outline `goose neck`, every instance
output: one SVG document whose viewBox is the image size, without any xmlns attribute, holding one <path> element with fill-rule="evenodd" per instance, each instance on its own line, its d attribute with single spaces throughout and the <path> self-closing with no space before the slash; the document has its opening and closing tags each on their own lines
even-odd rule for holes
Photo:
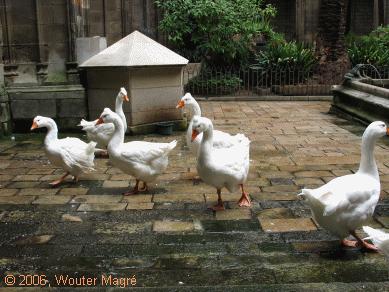
<svg viewBox="0 0 389 292">
<path fill-rule="evenodd" d="M 358 172 L 359 172 L 371 175 L 378 179 L 379 177 L 378 171 L 376 163 L 374 156 L 374 148 L 376 140 L 375 138 L 368 135 L 364 135 L 362 139 L 361 152 L 361 157 L 360 166 Z"/>
<path fill-rule="evenodd" d="M 127 129 L 127 124 L 125 116 L 123 109 L 123 100 L 120 94 L 119 93 L 116 99 L 115 106 L 115 111 L 120 117 L 122 121 L 124 129 Z"/>
<path fill-rule="evenodd" d="M 196 102 L 198 101 L 192 100 L 194 101 L 190 104 L 191 106 L 192 116 L 201 116 L 201 109 L 198 103 Z"/>
<path fill-rule="evenodd" d="M 58 129 L 56 123 L 52 120 L 50 120 L 47 125 L 46 127 L 47 129 L 47 133 L 45 137 L 44 144 L 47 145 L 51 142 L 52 142 L 58 139 Z"/>
<path fill-rule="evenodd" d="M 200 163 L 203 163 L 210 160 L 213 144 L 213 130 L 212 126 L 207 129 L 207 130 L 203 132 L 202 140 L 200 145 L 199 154 L 199 159 Z"/>
<path fill-rule="evenodd" d="M 119 117 L 115 117 L 114 122 L 113 120 L 114 128 L 114 132 L 112 137 L 108 145 L 108 151 L 111 152 L 113 151 L 122 144 L 124 143 L 124 130 L 123 123 Z"/>
</svg>

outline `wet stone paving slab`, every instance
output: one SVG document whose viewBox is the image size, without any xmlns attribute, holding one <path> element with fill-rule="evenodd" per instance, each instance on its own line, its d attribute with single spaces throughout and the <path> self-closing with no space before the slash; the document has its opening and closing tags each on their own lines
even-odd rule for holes
<svg viewBox="0 0 389 292">
<path fill-rule="evenodd" d="M 339 240 L 318 226 L 312 219 L 308 206 L 296 197 L 301 187 L 317 187 L 337 176 L 353 173 L 357 170 L 360 156 L 360 144 L 364 126 L 328 114 L 330 103 L 324 102 L 201 102 L 203 115 L 214 120 L 214 128 L 231 133 L 244 133 L 251 139 L 250 172 L 246 188 L 252 200 L 252 208 L 241 208 L 236 204 L 241 194 L 222 191 L 226 206 L 226 211 L 213 212 L 206 208 L 217 201 L 215 189 L 196 180 L 196 161 L 185 145 L 185 132 L 176 132 L 171 136 L 127 136 L 126 140 L 140 140 L 166 142 L 177 139 L 179 143 L 170 156 L 168 169 L 156 182 L 150 185 L 150 191 L 139 195 L 123 196 L 123 192 L 134 185 L 134 179 L 111 166 L 107 159 L 99 158 L 95 160 L 96 172 L 84 175 L 76 185 L 69 180 L 58 188 L 52 188 L 47 184 L 62 175 L 63 171 L 50 165 L 43 152 L 43 134 L 16 135 L 16 140 L 2 139 L 0 145 L 0 286 L 56 286 L 87 287 L 97 290 L 113 289 L 123 287 L 151 291 L 355 291 L 389 291 L 388 267 L 383 255 L 339 246 Z M 382 187 L 381 198 L 369 226 L 389 229 L 389 141 L 385 138 L 378 142 L 375 153 L 379 168 Z"/>
</svg>

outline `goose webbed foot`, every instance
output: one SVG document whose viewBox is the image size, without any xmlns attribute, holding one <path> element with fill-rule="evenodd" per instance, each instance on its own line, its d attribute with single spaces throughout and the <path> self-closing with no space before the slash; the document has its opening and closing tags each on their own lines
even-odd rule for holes
<svg viewBox="0 0 389 292">
<path fill-rule="evenodd" d="M 352 241 L 344 239 L 342 240 L 342 244 L 349 247 L 360 247 L 363 249 L 364 249 L 377 252 L 378 250 L 376 246 L 372 244 L 367 242 L 358 236 L 355 231 L 350 232 L 350 234 L 358 240 L 354 241 Z"/>
<path fill-rule="evenodd" d="M 208 208 L 209 209 L 213 211 L 220 211 L 225 210 L 225 209 L 221 196 L 221 189 L 217 189 L 218 199 L 218 203 L 215 205 Z"/>
<path fill-rule="evenodd" d="M 147 192 L 148 191 L 148 187 L 146 182 L 143 182 L 143 187 L 137 191 L 141 192 Z"/>
<path fill-rule="evenodd" d="M 134 187 L 131 191 L 123 193 L 123 195 L 127 196 L 128 195 L 132 195 L 137 194 L 141 192 L 146 192 L 148 191 L 148 187 L 146 182 L 143 182 L 143 186 L 140 190 L 139 188 L 139 184 L 140 180 L 136 180 L 136 183 Z"/>
<path fill-rule="evenodd" d="M 378 248 L 373 244 L 367 242 L 363 240 L 362 243 L 362 248 L 370 251 L 378 252 Z"/>
<path fill-rule="evenodd" d="M 249 197 L 247 193 L 244 191 L 243 184 L 240 185 L 242 190 L 242 195 L 238 202 L 238 205 L 241 207 L 251 207 L 251 202 Z"/>
<path fill-rule="evenodd" d="M 50 186 L 55 187 L 62 183 L 69 174 L 69 172 L 66 172 L 61 178 L 50 183 L 49 184 Z"/>
<path fill-rule="evenodd" d="M 354 240 L 349 240 L 343 239 L 341 242 L 342 245 L 346 247 L 352 247 L 354 248 L 358 246 L 358 242 Z"/>
</svg>

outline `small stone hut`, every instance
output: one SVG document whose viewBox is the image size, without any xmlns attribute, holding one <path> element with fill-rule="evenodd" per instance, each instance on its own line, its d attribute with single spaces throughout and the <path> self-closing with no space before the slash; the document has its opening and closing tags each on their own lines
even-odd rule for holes
<svg viewBox="0 0 389 292">
<path fill-rule="evenodd" d="M 139 32 L 135 31 L 84 62 L 80 67 L 86 70 L 87 82 L 87 93 L 89 113 L 89 119 L 96 119 L 105 107 L 114 108 L 116 94 L 121 86 L 126 88 L 130 102 L 124 104 L 124 110 L 128 123 L 130 133 L 141 133 L 153 131 L 157 123 L 171 121 L 180 124 L 182 120 L 181 113 L 175 107 L 179 99 L 183 94 L 183 68 L 187 65 L 188 60 Z"/>
</svg>

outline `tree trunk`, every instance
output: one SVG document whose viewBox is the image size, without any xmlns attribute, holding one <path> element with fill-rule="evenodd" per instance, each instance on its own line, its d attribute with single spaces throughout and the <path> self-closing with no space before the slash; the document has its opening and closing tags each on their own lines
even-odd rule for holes
<svg viewBox="0 0 389 292">
<path fill-rule="evenodd" d="M 337 84 L 341 82 L 345 73 L 350 69 L 350 63 L 347 52 L 345 40 L 347 17 L 347 12 L 349 0 L 321 0 L 321 3 L 319 13 L 319 21 L 318 34 L 316 44 L 316 55 L 319 60 L 318 79 L 320 83 L 327 84 Z"/>
</svg>

